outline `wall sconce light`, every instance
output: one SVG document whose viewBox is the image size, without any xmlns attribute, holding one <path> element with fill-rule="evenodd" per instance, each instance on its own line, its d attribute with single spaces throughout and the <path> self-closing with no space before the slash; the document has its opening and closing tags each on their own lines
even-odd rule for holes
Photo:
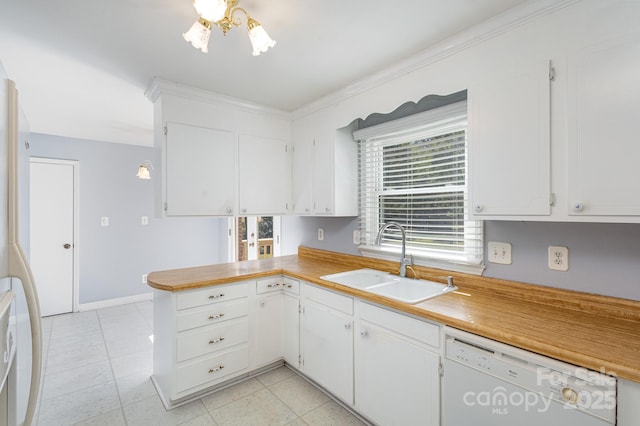
<svg viewBox="0 0 640 426">
<path fill-rule="evenodd" d="M 136 176 L 140 179 L 148 180 L 151 179 L 150 170 L 148 169 L 154 170 L 152 163 L 148 160 L 145 160 L 139 167 L 138 171 Z"/>
<path fill-rule="evenodd" d="M 214 24 L 222 30 L 224 35 L 231 29 L 240 25 L 241 21 L 235 19 L 235 12 L 241 12 L 246 16 L 248 34 L 253 48 L 252 54 L 256 56 L 275 46 L 276 42 L 271 39 L 259 22 L 249 16 L 247 12 L 242 8 L 237 6 L 239 0 L 194 0 L 194 6 L 200 17 L 187 32 L 183 34 L 184 39 L 192 44 L 195 48 L 200 49 L 204 54 L 208 52 L 208 43 L 211 32 L 212 24 Z"/>
</svg>

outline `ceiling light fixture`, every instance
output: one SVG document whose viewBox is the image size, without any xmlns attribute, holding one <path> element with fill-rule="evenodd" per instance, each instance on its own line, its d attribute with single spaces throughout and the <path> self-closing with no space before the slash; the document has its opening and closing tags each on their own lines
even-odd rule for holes
<svg viewBox="0 0 640 426">
<path fill-rule="evenodd" d="M 187 32 L 183 34 L 184 39 L 192 44 L 195 48 L 200 49 L 204 54 L 208 52 L 208 43 L 211 32 L 212 24 L 214 24 L 222 30 L 224 35 L 231 29 L 240 25 L 242 21 L 235 19 L 235 12 L 241 12 L 246 16 L 248 34 L 253 48 L 253 55 L 256 56 L 274 46 L 277 43 L 271 39 L 259 22 L 249 16 L 247 12 L 242 8 L 237 6 L 240 0 L 194 0 L 194 6 L 200 17 Z"/>
</svg>

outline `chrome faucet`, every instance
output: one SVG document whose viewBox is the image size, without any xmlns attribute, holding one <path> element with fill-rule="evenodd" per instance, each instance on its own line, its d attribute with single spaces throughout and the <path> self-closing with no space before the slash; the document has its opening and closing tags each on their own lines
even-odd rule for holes
<svg viewBox="0 0 640 426">
<path fill-rule="evenodd" d="M 412 263 L 412 259 L 406 256 L 406 233 L 404 227 L 400 224 L 396 222 L 389 222 L 382 225 L 378 232 L 375 242 L 375 244 L 379 246 L 381 243 L 382 234 L 386 229 L 390 227 L 394 227 L 398 228 L 401 232 L 402 240 L 401 252 L 400 267 L 400 271 L 399 273 L 400 277 L 405 277 L 407 265 Z"/>
</svg>

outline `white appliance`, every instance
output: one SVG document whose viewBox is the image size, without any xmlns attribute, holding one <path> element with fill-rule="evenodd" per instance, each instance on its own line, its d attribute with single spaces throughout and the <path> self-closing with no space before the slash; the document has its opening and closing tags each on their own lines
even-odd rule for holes
<svg viewBox="0 0 640 426">
<path fill-rule="evenodd" d="M 443 426 L 450 426 L 541 426 L 569 425 L 592 426 L 607 426 L 616 424 L 616 378 L 611 376 L 562 362 L 478 336 L 447 327 L 445 331 L 445 348 L 443 386 Z"/>
<path fill-rule="evenodd" d="M 24 176 L 28 171 L 20 168 L 18 164 L 28 164 L 26 149 L 18 144 L 20 112 L 18 106 L 18 95 L 14 82 L 7 78 L 0 63 L 0 258 L 0 299 L 8 294 L 15 295 L 15 305 L 10 312 L 12 332 L 6 335 L 16 339 L 2 344 L 13 353 L 15 344 L 15 359 L 8 370 L 8 378 L 0 392 L 1 395 L 5 395 L 7 404 L 4 411 L 0 411 L 0 425 L 32 425 L 40 384 L 42 357 L 42 335 L 40 309 L 36 288 L 27 258 L 20 243 L 19 230 L 29 229 L 20 227 L 19 203 L 26 198 L 25 188 L 20 188 L 19 175 Z M 0 337 L 5 329 L 0 327 Z"/>
</svg>

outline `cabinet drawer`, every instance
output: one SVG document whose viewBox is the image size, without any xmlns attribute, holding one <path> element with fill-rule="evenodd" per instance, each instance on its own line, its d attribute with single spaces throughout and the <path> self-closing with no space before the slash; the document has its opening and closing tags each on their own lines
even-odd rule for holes
<svg viewBox="0 0 640 426">
<path fill-rule="evenodd" d="M 179 333 L 176 340 L 177 352 L 177 361 L 180 362 L 192 358 L 225 349 L 237 345 L 248 342 L 248 320 L 246 316 L 235 320 L 228 321 L 215 325 Z"/>
<path fill-rule="evenodd" d="M 191 362 L 181 363 L 176 370 L 176 394 L 194 387 L 207 383 L 213 384 L 235 373 L 248 368 L 248 348 L 245 346 L 234 350 L 220 353 L 216 353 L 211 356 L 204 359 Z"/>
<path fill-rule="evenodd" d="M 236 299 L 248 296 L 248 284 L 246 283 L 242 283 L 220 286 L 212 286 L 203 290 L 201 289 L 193 291 L 182 292 L 177 295 L 177 309 L 180 310 L 200 306 Z"/>
<path fill-rule="evenodd" d="M 256 293 L 261 294 L 280 290 L 284 287 L 283 280 L 282 276 L 273 277 L 259 280 L 256 283 Z"/>
<path fill-rule="evenodd" d="M 304 298 L 320 303 L 331 308 L 345 313 L 349 315 L 353 315 L 353 298 L 345 296 L 308 284 L 304 284 L 301 289 L 301 293 Z"/>
<path fill-rule="evenodd" d="M 284 290 L 290 293 L 298 295 L 300 294 L 300 282 L 297 280 L 291 278 L 285 277 L 283 279 L 284 286 Z"/>
<path fill-rule="evenodd" d="M 410 338 L 417 341 L 431 346 L 437 348 L 440 346 L 440 326 L 408 316 L 401 314 L 365 303 L 359 302 L 360 318 L 367 321 Z"/>
<path fill-rule="evenodd" d="M 245 298 L 240 300 L 223 303 L 217 303 L 213 305 L 179 312 L 177 316 L 177 331 L 182 331 L 197 327 L 219 323 L 228 320 L 248 315 L 248 302 Z"/>
</svg>

